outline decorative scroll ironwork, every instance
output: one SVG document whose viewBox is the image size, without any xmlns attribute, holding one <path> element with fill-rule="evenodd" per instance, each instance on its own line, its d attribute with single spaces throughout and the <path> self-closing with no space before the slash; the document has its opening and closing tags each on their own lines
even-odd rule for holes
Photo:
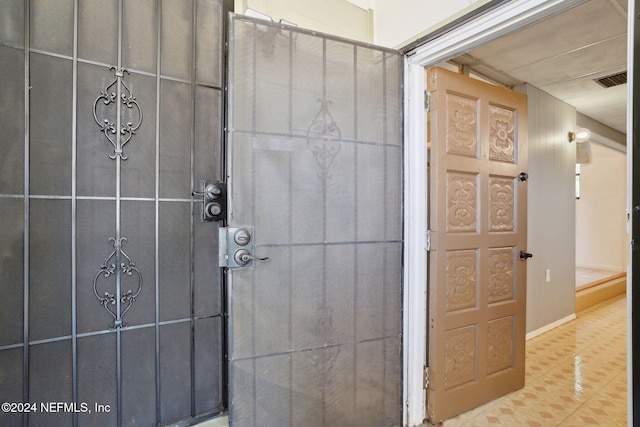
<svg viewBox="0 0 640 427">
<path fill-rule="evenodd" d="M 328 173 L 328 170 L 341 148 L 342 141 L 340 129 L 334 120 L 329 108 L 331 101 L 323 99 L 318 99 L 321 104 L 321 108 L 310 125 L 307 132 L 307 146 L 314 156 L 322 171 L 317 175 L 321 178 L 332 178 Z"/>
<path fill-rule="evenodd" d="M 108 328 L 113 330 L 119 327 L 125 327 L 129 325 L 122 323 L 122 319 L 129 310 L 142 290 L 143 280 L 141 275 L 135 264 L 127 254 L 122 249 L 122 245 L 127 239 L 123 237 L 117 240 L 113 237 L 108 240 L 113 243 L 114 249 L 108 257 L 103 262 L 95 276 L 93 282 L 94 292 L 100 303 L 105 309 L 114 318 L 114 324 Z M 120 314 L 117 313 L 116 309 L 112 310 L 110 306 L 118 306 L 115 293 L 99 290 L 99 282 L 101 278 L 107 279 L 112 276 L 116 277 L 117 273 L 117 268 L 119 268 L 121 276 L 131 276 L 137 278 L 137 286 L 124 292 L 119 296 L 121 304 L 125 305 L 124 311 L 120 305 Z M 116 259 L 120 259 L 120 266 L 116 266 Z"/>
<path fill-rule="evenodd" d="M 120 202 L 121 162 L 129 158 L 123 154 L 124 146 L 129 143 L 142 123 L 142 111 L 135 97 L 124 81 L 124 75 L 129 73 L 123 68 L 110 67 L 115 73 L 115 79 L 102 90 L 94 102 L 93 111 L 95 121 L 113 147 L 114 154 L 108 156 L 116 162 L 116 210 L 120 210 Z M 122 319 L 129 310 L 142 290 L 142 275 L 132 260 L 122 249 L 122 244 L 128 240 L 121 235 L 120 215 L 116 215 L 115 236 L 109 239 L 113 244 L 114 249 L 104 261 L 95 276 L 93 282 L 94 292 L 100 303 L 113 318 L 113 324 L 108 328 L 112 330 L 127 326 Z M 115 280 L 115 292 L 98 288 L 100 279 L 107 279 L 113 277 Z M 123 291 L 122 279 L 127 277 L 134 277 L 137 282 L 131 289 Z M 104 113 L 104 117 L 99 118 L 100 113 Z M 99 108 L 100 104 L 105 107 Z"/>
<path fill-rule="evenodd" d="M 93 109 L 94 119 L 107 139 L 114 146 L 114 154 L 109 156 L 112 160 L 119 156 L 122 160 L 127 160 L 128 157 L 123 154 L 123 147 L 130 141 L 142 122 L 142 111 L 131 91 L 125 83 L 123 78 L 125 73 L 130 74 L 126 69 L 118 69 L 111 67 L 115 72 L 115 79 L 100 92 L 100 96 L 95 100 Z M 116 103 L 118 96 L 114 89 L 118 91 L 122 105 L 126 106 L 132 112 L 137 109 L 137 120 L 135 123 L 131 121 L 123 120 L 122 114 Z M 111 119 L 112 116 L 100 119 L 98 116 L 98 106 L 101 102 L 106 106 L 116 105 L 115 121 Z M 113 135 L 117 136 L 114 141 Z M 115 134 L 119 131 L 120 135 Z"/>
</svg>

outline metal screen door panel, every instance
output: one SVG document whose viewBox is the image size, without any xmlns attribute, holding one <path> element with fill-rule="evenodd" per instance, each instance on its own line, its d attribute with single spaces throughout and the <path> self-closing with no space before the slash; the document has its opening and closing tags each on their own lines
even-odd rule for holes
<svg viewBox="0 0 640 427">
<path fill-rule="evenodd" d="M 224 53 L 227 2 L 220 0 L 60 0 L 7 0 L 0 3 L 0 94 L 0 146 L 0 289 L 4 297 L 0 318 L 0 401 L 37 403 L 37 411 L 0 413 L 1 426 L 151 426 L 194 421 L 222 411 L 226 406 L 225 325 L 221 273 L 217 265 L 217 223 L 202 223 L 202 203 L 191 192 L 201 190 L 201 180 L 222 180 Z M 64 402 L 63 410 L 44 411 L 40 403 Z"/>
<path fill-rule="evenodd" d="M 430 251 L 428 353 L 429 379 L 427 406 L 429 420 L 434 423 L 454 416 L 522 387 L 524 383 L 526 280 L 526 262 L 520 259 L 520 251 L 526 251 L 526 179 L 527 161 L 527 101 L 525 95 L 475 80 L 465 76 L 436 68 L 428 70 L 427 85 L 430 95 L 429 119 L 431 160 L 430 225 L 432 243 Z"/>
<path fill-rule="evenodd" d="M 230 226 L 255 226 L 256 256 L 271 258 L 248 269 L 230 272 L 230 419 L 234 426 L 385 426 L 402 424 L 401 394 L 402 358 L 401 352 L 402 172 L 402 91 L 403 59 L 400 53 L 236 15 L 231 17 L 229 135 L 229 180 L 231 199 Z"/>
</svg>

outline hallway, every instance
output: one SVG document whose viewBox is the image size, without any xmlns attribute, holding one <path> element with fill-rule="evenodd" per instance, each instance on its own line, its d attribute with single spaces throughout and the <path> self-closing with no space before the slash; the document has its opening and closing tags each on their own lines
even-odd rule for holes
<svg viewBox="0 0 640 427">
<path fill-rule="evenodd" d="M 577 313 L 577 319 L 532 339 L 526 343 L 526 386 L 522 389 L 443 423 L 443 427 L 523 426 L 540 427 L 626 426 L 627 406 L 626 395 L 626 299 L 621 295 Z"/>
</svg>

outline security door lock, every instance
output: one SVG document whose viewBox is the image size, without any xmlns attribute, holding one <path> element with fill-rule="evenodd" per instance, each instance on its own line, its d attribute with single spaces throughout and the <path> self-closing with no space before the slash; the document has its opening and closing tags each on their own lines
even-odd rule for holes
<svg viewBox="0 0 640 427">
<path fill-rule="evenodd" d="M 255 256 L 255 246 L 253 236 L 254 231 L 253 227 L 221 227 L 219 230 L 219 266 L 231 268 L 244 268 L 253 267 L 255 261 L 266 261 L 270 258 L 263 258 Z"/>
<path fill-rule="evenodd" d="M 217 182 L 203 181 L 201 184 L 202 191 L 194 191 L 191 195 L 202 197 L 203 205 L 203 212 L 202 217 L 203 221 L 224 221 L 226 218 L 227 194 L 226 183 Z"/>
<path fill-rule="evenodd" d="M 245 246 L 249 244 L 251 240 L 251 235 L 250 231 L 246 228 L 238 228 L 233 234 L 233 238 L 235 243 L 240 246 Z"/>
</svg>

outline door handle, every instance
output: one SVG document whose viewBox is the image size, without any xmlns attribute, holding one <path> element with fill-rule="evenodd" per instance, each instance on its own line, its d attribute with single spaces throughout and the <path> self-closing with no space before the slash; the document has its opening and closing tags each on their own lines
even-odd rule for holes
<svg viewBox="0 0 640 427">
<path fill-rule="evenodd" d="M 270 257 L 257 257 L 253 255 L 246 249 L 240 249 L 235 252 L 234 256 L 234 260 L 239 266 L 243 266 L 247 264 L 252 260 L 263 261 L 268 261 Z"/>
<path fill-rule="evenodd" d="M 521 260 L 525 260 L 533 257 L 533 254 L 525 252 L 526 251 L 520 250 L 519 256 Z"/>
</svg>

